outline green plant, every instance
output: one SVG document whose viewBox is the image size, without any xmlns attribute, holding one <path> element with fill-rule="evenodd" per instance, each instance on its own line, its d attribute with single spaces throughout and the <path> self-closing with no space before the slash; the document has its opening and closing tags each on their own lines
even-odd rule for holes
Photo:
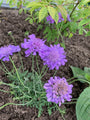
<svg viewBox="0 0 90 120">
<path fill-rule="evenodd" d="M 19 67 L 21 68 L 16 68 L 14 62 L 11 57 L 13 54 L 13 53 L 21 51 L 21 50 L 20 46 L 9 45 L 4 47 L 1 47 L 0 50 L 0 56 L 1 62 L 3 67 L 0 66 L 0 69 L 4 71 L 6 76 L 7 76 L 10 82 L 11 83 L 6 83 L 2 81 L 1 80 L 0 85 L 5 85 L 10 87 L 10 91 L 0 90 L 0 91 L 8 93 L 11 93 L 13 96 L 13 100 L 15 101 L 19 101 L 19 104 L 11 103 L 7 103 L 1 106 L 0 105 L 0 109 L 1 109 L 8 105 L 26 105 L 32 107 L 34 107 L 38 109 L 38 117 L 42 114 L 43 110 L 43 107 L 46 106 L 49 114 L 49 116 L 52 112 L 52 110 L 56 110 L 57 109 L 57 105 L 56 104 L 49 101 L 49 102 L 47 101 L 46 92 L 43 86 L 44 86 L 44 82 L 41 80 L 46 73 L 48 68 L 45 67 L 47 66 L 43 66 L 42 71 L 39 67 L 37 59 L 37 55 L 36 58 L 36 62 L 34 61 L 35 59 L 35 52 L 40 52 L 40 46 L 46 47 L 46 45 L 44 45 L 44 41 L 41 39 L 36 38 L 34 34 L 33 34 L 29 36 L 29 41 L 25 41 L 24 39 L 24 43 L 21 44 L 22 48 L 25 47 L 26 50 L 28 46 L 29 47 L 28 50 L 32 53 L 31 55 L 32 61 L 31 72 L 28 72 L 28 70 L 24 70 L 24 66 Z M 10 61 L 12 63 L 13 67 L 10 72 L 8 69 L 5 65 L 3 61 Z M 15 44 L 16 45 L 17 45 L 15 40 L 12 34 L 12 32 L 8 32 L 8 36 L 9 34 Z M 62 47 L 62 54 L 64 57 L 61 62 L 68 61 L 65 58 L 65 56 L 63 54 L 64 51 Z M 62 115 L 63 113 L 64 115 L 64 111 L 62 110 L 58 107 L 58 108 Z M 56 46 L 58 47 L 57 49 L 61 50 L 60 46 Z M 20 54 L 19 52 L 19 57 L 21 57 Z M 38 48 L 37 45 L 40 45 Z M 26 51 L 25 54 L 27 54 L 28 55 Z M 36 63 L 36 67 L 35 65 L 34 63 Z M 53 78 L 55 75 L 54 73 Z M 22 60 L 21 62 L 22 65 Z M 48 46 L 47 48 L 49 48 Z M 33 54 L 34 52 L 34 56 Z M 19 59 L 21 60 L 23 59 Z M 59 60 L 61 60 L 60 58 Z M 56 65 L 55 66 L 56 68 Z"/>
</svg>

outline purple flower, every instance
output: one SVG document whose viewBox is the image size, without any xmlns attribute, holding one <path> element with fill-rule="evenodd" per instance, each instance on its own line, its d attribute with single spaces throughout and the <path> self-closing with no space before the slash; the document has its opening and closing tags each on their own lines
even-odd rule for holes
<svg viewBox="0 0 90 120">
<path fill-rule="evenodd" d="M 9 61 L 9 56 L 12 55 L 13 55 L 13 53 L 21 51 L 20 47 L 19 46 L 9 45 L 7 46 L 1 47 L 0 50 L 0 59 L 2 59 L 4 61 Z"/>
<path fill-rule="evenodd" d="M 55 22 L 53 18 L 52 20 L 52 17 L 50 15 L 46 17 L 47 21 L 48 22 L 50 23 L 48 24 L 53 24 Z M 60 11 L 58 14 L 59 18 L 58 23 L 64 21 L 64 19 L 61 14 Z M 67 19 L 70 23 L 71 22 L 70 17 L 71 16 L 67 15 Z"/>
<path fill-rule="evenodd" d="M 70 23 L 71 21 L 69 14 L 68 16 L 67 14 L 67 19 Z"/>
<path fill-rule="evenodd" d="M 62 21 L 64 21 L 64 20 L 60 12 L 58 14 L 59 18 L 58 23 Z"/>
<path fill-rule="evenodd" d="M 21 44 L 21 47 L 27 49 L 25 52 L 27 58 L 32 52 L 34 56 L 35 54 L 36 56 L 36 52 L 40 52 L 41 49 L 44 45 L 45 41 L 41 40 L 43 39 L 35 38 L 37 37 L 33 34 L 28 36 L 29 37 L 28 41 L 27 39 L 24 39 L 24 43 Z"/>
<path fill-rule="evenodd" d="M 54 19 L 52 19 L 52 17 L 50 15 L 46 17 L 47 21 L 48 22 L 50 23 L 48 24 L 53 24 L 54 23 Z"/>
<path fill-rule="evenodd" d="M 58 45 L 54 45 L 54 46 L 51 45 L 50 47 L 46 46 L 44 46 L 44 49 L 43 47 L 39 54 L 41 58 L 44 62 L 44 65 L 48 65 L 49 69 L 52 70 L 55 68 L 58 70 L 61 65 L 65 65 L 65 62 L 67 62 L 64 49 L 62 46 L 61 48 L 59 43 Z"/>
<path fill-rule="evenodd" d="M 54 78 L 52 77 L 47 81 L 49 82 L 44 84 L 44 89 L 46 89 L 46 93 L 48 93 L 46 95 L 48 103 L 49 102 L 53 102 L 57 104 L 59 103 L 59 106 L 61 106 L 61 103 L 64 103 L 64 100 L 71 101 L 72 96 L 70 94 L 72 93 L 72 89 L 73 85 L 69 85 L 66 80 L 65 78 L 60 78 L 55 76 Z"/>
</svg>

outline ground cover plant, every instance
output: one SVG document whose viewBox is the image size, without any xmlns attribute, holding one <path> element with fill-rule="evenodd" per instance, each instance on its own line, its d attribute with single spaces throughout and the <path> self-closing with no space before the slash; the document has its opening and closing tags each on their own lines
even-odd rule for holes
<svg viewBox="0 0 90 120">
<path fill-rule="evenodd" d="M 1 85 L 3 84 L 11 87 L 11 94 L 14 95 L 13 101 L 14 100 L 20 100 L 18 101 L 22 104 L 16 104 L 19 105 L 25 105 L 38 108 L 39 109 L 38 116 L 38 118 L 41 114 L 43 110 L 43 106 L 47 105 L 48 112 L 50 115 L 52 110 L 56 110 L 57 107 L 61 113 L 63 113 L 61 109 L 60 110 L 61 103 L 64 103 L 64 100 L 70 101 L 71 101 L 72 96 L 70 94 L 72 93 L 72 89 L 73 85 L 71 84 L 75 81 L 79 81 L 84 83 L 82 84 L 88 83 L 90 86 L 90 75 L 89 68 L 85 68 L 85 74 L 81 73 L 79 68 L 76 71 L 80 71 L 77 73 L 75 73 L 75 69 L 74 67 L 71 67 L 73 71 L 74 75 L 74 78 L 71 78 L 70 81 L 66 80 L 66 78 L 62 77 L 61 79 L 60 77 L 55 75 L 56 73 L 51 77 L 50 77 L 46 83 L 41 80 L 47 71 L 47 70 L 49 66 L 49 70 L 57 69 L 54 71 L 58 70 L 61 65 L 65 65 L 66 61 L 67 63 L 66 54 L 64 50 L 65 46 L 64 42 L 60 47 L 60 44 L 58 42 L 54 41 L 56 45 L 53 45 L 47 46 L 43 40 L 39 38 L 37 38 L 34 34 L 30 34 L 27 39 L 25 38 L 23 43 L 21 45 L 22 48 L 26 49 L 25 53 L 26 57 L 31 56 L 32 58 L 32 63 L 31 72 L 28 72 L 28 70 L 24 71 L 23 65 L 22 62 L 22 58 L 21 61 L 21 68 L 19 68 L 17 69 L 11 57 L 9 56 L 12 56 L 14 52 L 20 52 L 21 48 L 19 46 L 9 45 L 5 47 L 1 47 L 0 50 L 0 57 L 2 60 L 2 64 L 4 68 L 5 69 L 1 69 L 4 71 L 11 82 L 12 83 L 7 84 L 7 83 L 1 81 Z M 89 99 L 88 97 L 89 95 L 86 96 L 86 92 L 89 93 L 88 91 L 90 91 L 90 87 L 88 87 L 82 93 L 79 98 L 76 105 L 76 109 L 77 119 L 85 119 L 87 115 L 87 119 L 89 119 Z M 8 72 L 8 70 L 4 64 L 3 61 L 8 61 L 10 60 L 13 66 L 11 73 L 9 70 Z M 39 64 L 36 55 L 37 57 L 37 52 L 40 58 L 44 63 L 45 68 L 44 66 L 41 70 L 38 65 Z M 55 21 L 49 15 L 49 18 L 46 18 L 49 23 L 54 23 L 53 28 L 58 24 L 56 20 L 56 23 L 53 22 Z M 1 105 L 1 109 L 6 106 L 11 104 L 15 105 L 15 103 L 8 103 L 2 106 Z M 60 16 L 62 17 L 58 20 L 61 20 L 65 22 L 65 16 Z M 64 36 L 63 35 L 63 33 L 61 34 L 60 32 L 60 37 Z M 69 17 L 69 21 L 71 24 L 71 21 Z M 83 98 L 86 98 L 82 101 L 84 102 L 81 102 Z M 68 103 L 65 101 L 66 105 Z M 59 13 L 59 15 L 63 15 L 61 14 Z M 57 105 L 59 102 L 59 106 Z M 8 33 L 11 34 L 12 36 L 12 33 Z M 51 20 L 52 22 L 49 21 Z M 19 56 L 20 58 L 20 53 Z M 74 79 L 77 78 L 79 79 Z M 61 25 L 61 21 L 60 22 Z M 36 62 L 35 61 L 36 58 Z M 35 66 L 36 63 L 36 67 Z M 84 103 L 84 107 L 83 105 Z"/>
</svg>

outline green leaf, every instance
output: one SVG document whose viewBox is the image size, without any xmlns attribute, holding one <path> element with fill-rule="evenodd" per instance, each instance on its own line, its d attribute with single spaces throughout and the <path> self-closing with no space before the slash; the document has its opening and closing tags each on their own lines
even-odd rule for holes
<svg viewBox="0 0 90 120">
<path fill-rule="evenodd" d="M 42 7 L 39 12 L 39 22 L 44 19 L 44 18 L 47 14 L 47 8 L 46 7 Z"/>
<path fill-rule="evenodd" d="M 58 13 L 56 9 L 50 6 L 48 6 L 48 11 L 51 17 L 55 20 L 56 24 L 57 24 L 59 18 Z"/>
<path fill-rule="evenodd" d="M 82 0 L 79 4 L 78 6 L 79 8 L 83 6 L 89 2 L 90 2 L 90 0 Z"/>
<path fill-rule="evenodd" d="M 23 8 L 22 7 L 19 11 L 19 15 L 20 14 L 23 12 Z"/>
<path fill-rule="evenodd" d="M 90 23 L 90 19 L 84 19 L 79 22 L 79 27 L 85 25 L 85 24 L 89 24 Z"/>
<path fill-rule="evenodd" d="M 73 35 L 71 32 L 69 35 L 69 37 L 70 39 Z"/>
<path fill-rule="evenodd" d="M 85 36 L 90 36 L 90 32 L 89 30 Z"/>
<path fill-rule="evenodd" d="M 59 5 L 56 7 L 58 7 L 61 13 L 62 17 L 63 17 L 65 22 L 66 22 L 67 18 L 67 12 L 63 6 Z"/>
<path fill-rule="evenodd" d="M 78 28 L 78 26 L 76 22 L 71 22 L 70 25 L 70 31 L 73 33 L 75 33 Z M 69 23 L 68 22 L 68 24 L 69 24 Z"/>
<path fill-rule="evenodd" d="M 29 22 L 31 24 L 33 24 L 33 19 L 30 19 Z"/>
<path fill-rule="evenodd" d="M 79 68 L 71 66 L 69 67 L 71 68 L 73 72 L 73 76 L 80 79 L 85 79 L 84 75 L 85 77 L 85 72 Z"/>
<path fill-rule="evenodd" d="M 77 101 L 76 106 L 76 112 L 77 120 L 90 120 L 90 87 L 89 87 L 85 89 L 84 90 L 80 95 Z"/>
<path fill-rule="evenodd" d="M 84 71 L 87 73 L 90 73 L 90 68 L 86 67 L 84 67 Z"/>
<path fill-rule="evenodd" d="M 85 77 L 89 82 L 90 80 L 90 74 L 86 73 L 85 76 Z"/>
<path fill-rule="evenodd" d="M 60 43 L 61 47 L 63 47 L 65 49 L 66 48 L 65 43 L 61 42 L 63 43 Z"/>
<path fill-rule="evenodd" d="M 79 34 L 82 35 L 83 35 L 83 28 L 80 28 L 79 30 Z"/>
<path fill-rule="evenodd" d="M 85 74 L 85 78 L 89 81 L 90 81 L 90 68 L 86 67 L 84 69 Z"/>
<path fill-rule="evenodd" d="M 37 2 L 31 2 L 25 7 L 27 8 L 31 8 L 32 7 L 37 8 L 42 7 L 42 4 L 41 4 Z"/>
</svg>

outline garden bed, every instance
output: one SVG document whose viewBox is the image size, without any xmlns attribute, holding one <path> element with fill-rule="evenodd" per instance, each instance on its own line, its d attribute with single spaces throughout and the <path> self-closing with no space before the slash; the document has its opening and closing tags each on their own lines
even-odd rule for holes
<svg viewBox="0 0 90 120">
<path fill-rule="evenodd" d="M 43 38 L 43 32 L 41 31 L 37 32 L 37 26 L 33 24 L 34 25 L 29 24 L 26 20 L 25 22 L 25 18 L 27 18 L 28 14 L 21 13 L 23 14 L 19 15 L 17 10 L 1 9 L 0 12 L 0 47 L 5 45 L 14 44 L 13 40 L 12 39 L 7 33 L 11 31 L 14 38 L 17 44 L 20 45 L 24 40 L 26 31 L 29 31 L 29 34 L 35 34 L 37 37 L 42 38 Z M 73 66 L 78 67 L 82 69 L 85 67 L 90 67 L 90 37 L 84 37 L 84 35 L 78 35 L 78 31 L 72 38 L 64 38 L 65 42 L 66 48 L 65 50 L 67 54 L 66 54 L 68 62 L 66 63 L 65 67 L 61 66 L 57 73 L 57 76 L 64 77 L 68 79 L 69 78 L 73 77 L 72 70 L 71 72 L 70 66 Z M 38 118 L 37 116 L 38 112 L 37 109 L 24 106 L 16 106 L 10 105 L 0 110 L 0 120 L 64 120 L 59 112 L 60 111 L 54 111 L 49 117 L 47 110 L 46 112 L 46 107 L 42 108 L 44 109 L 44 111 L 41 117 Z M 66 108 L 66 112 L 64 115 L 65 120 L 76 120 L 75 108 L 75 104 L 69 104 L 67 105 L 62 105 L 61 108 L 64 109 Z M 74 85 L 72 94 L 73 98 L 78 98 L 79 94 L 82 92 L 86 85 L 79 82 L 76 82 L 72 85 Z M 5 104 L 9 102 L 14 102 L 12 101 L 12 97 L 10 94 L 6 93 L 0 92 L 0 106 Z M 26 58 L 25 57 L 24 52 L 22 52 L 22 57 L 24 64 L 24 68 L 30 70 L 32 61 L 31 61 L 30 57 Z M 20 66 L 20 62 L 17 54 L 15 54 L 12 58 L 14 61 L 16 66 L 18 67 Z M 9 83 L 9 81 L 1 70 L 0 71 L 0 81 L 3 81 Z M 46 81 L 53 75 L 54 71 L 50 71 L 43 77 L 43 81 Z M 9 69 L 13 67 L 12 66 L 10 62 L 5 62 L 6 65 Z M 1 90 L 3 87 L 3 90 L 8 90 L 10 89 L 6 86 L 0 86 Z M 39 64 L 41 68 L 42 62 L 39 58 Z M 0 65 L 1 67 L 1 62 Z"/>
</svg>

